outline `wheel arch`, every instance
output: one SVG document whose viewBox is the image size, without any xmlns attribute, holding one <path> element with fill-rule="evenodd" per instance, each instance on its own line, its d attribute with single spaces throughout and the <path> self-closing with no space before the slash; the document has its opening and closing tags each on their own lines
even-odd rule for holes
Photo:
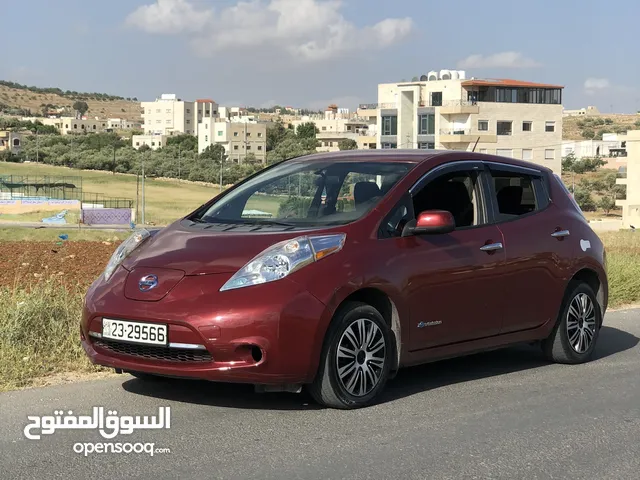
<svg viewBox="0 0 640 480">
<path fill-rule="evenodd" d="M 577 271 L 570 279 L 569 284 L 576 283 L 585 283 L 590 286 L 595 293 L 601 312 L 603 318 L 607 308 L 608 298 L 608 293 L 606 290 L 606 284 L 602 280 L 596 270 L 588 267 L 584 267 Z"/>
<path fill-rule="evenodd" d="M 386 293 L 379 289 L 372 287 L 366 287 L 355 291 L 350 294 L 341 301 L 336 310 L 336 314 L 346 304 L 352 302 L 361 302 L 370 305 L 378 310 L 393 333 L 395 344 L 395 353 L 393 359 L 394 363 L 391 370 L 395 374 L 401 364 L 402 336 L 400 317 L 395 303 Z"/>
</svg>

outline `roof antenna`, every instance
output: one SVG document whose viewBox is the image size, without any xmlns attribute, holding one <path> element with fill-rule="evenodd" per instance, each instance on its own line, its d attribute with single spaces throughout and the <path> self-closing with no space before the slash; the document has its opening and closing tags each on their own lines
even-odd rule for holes
<svg viewBox="0 0 640 480">
<path fill-rule="evenodd" d="M 472 153 L 476 151 L 475 150 L 480 139 L 480 137 L 478 137 L 476 141 L 472 150 Z"/>
</svg>

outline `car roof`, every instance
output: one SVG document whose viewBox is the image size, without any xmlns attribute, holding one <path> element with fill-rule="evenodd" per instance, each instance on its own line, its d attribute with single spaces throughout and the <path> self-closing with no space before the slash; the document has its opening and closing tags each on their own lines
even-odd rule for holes
<svg viewBox="0 0 640 480">
<path fill-rule="evenodd" d="M 381 162 L 408 163 L 417 164 L 437 159 L 439 163 L 462 160 L 472 160 L 506 164 L 550 172 L 551 170 L 543 165 L 511 158 L 467 151 L 445 150 L 410 149 L 370 149 L 368 150 L 349 150 L 334 152 L 315 153 L 295 158 L 288 161 L 300 162 L 324 160 L 331 160 L 337 162 Z"/>
</svg>

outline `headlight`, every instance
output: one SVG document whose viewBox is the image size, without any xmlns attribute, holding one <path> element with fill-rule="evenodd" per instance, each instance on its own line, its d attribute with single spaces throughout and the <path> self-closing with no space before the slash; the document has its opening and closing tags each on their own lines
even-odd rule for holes
<svg viewBox="0 0 640 480">
<path fill-rule="evenodd" d="M 283 241 L 268 248 L 254 258 L 230 278 L 222 287 L 220 291 L 235 289 L 279 280 L 311 263 L 317 261 L 341 250 L 346 238 L 346 233 L 317 236 L 302 236 L 294 239 Z"/>
<path fill-rule="evenodd" d="M 105 281 L 108 281 L 116 269 L 124 260 L 128 256 L 148 238 L 150 237 L 150 232 L 144 228 L 135 232 L 122 243 L 118 247 L 111 257 L 104 271 L 104 277 Z"/>
</svg>

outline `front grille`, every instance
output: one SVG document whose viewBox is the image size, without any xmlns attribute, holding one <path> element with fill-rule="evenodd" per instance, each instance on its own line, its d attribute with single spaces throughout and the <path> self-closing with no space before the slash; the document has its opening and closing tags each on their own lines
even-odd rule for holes
<svg viewBox="0 0 640 480">
<path fill-rule="evenodd" d="M 207 350 L 184 349 L 159 346 L 141 345 L 125 343 L 103 339 L 94 341 L 94 346 L 120 355 L 124 355 L 143 359 L 185 363 L 194 362 L 208 362 L 212 361 L 212 357 Z"/>
</svg>

